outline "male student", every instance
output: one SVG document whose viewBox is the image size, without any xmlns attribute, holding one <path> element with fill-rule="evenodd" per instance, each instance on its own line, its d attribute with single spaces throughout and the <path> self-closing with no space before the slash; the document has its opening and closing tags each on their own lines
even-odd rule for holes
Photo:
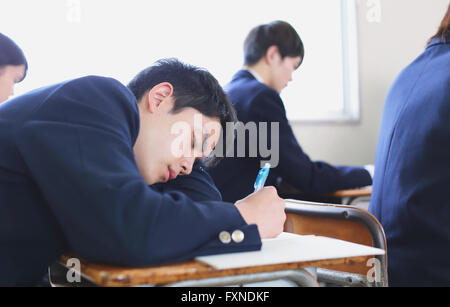
<svg viewBox="0 0 450 307">
<path fill-rule="evenodd" d="M 175 191 L 161 193 L 147 186 L 191 173 L 194 161 L 204 159 L 215 145 L 221 132 L 208 127 L 220 127 L 228 121 L 233 121 L 233 110 L 217 81 L 207 71 L 173 60 L 160 61 L 138 74 L 127 87 L 112 78 L 89 76 L 38 89 L 8 101 L 0 106 L 0 256 L 0 285 L 32 285 L 41 279 L 49 265 L 58 260 L 62 253 L 72 251 L 79 256 L 92 261 L 127 266 L 148 266 L 190 259 L 199 255 L 255 250 L 261 247 L 260 238 L 274 237 L 282 231 L 284 220 L 284 201 L 279 198 L 274 188 L 267 188 L 233 204 L 218 202 L 195 202 L 183 194 Z M 200 127 L 195 121 L 201 117 Z"/>
<path fill-rule="evenodd" d="M 271 123 L 279 123 L 279 132 L 276 138 L 271 138 L 272 131 L 266 131 L 269 147 L 276 145 L 279 149 L 277 163 L 271 171 L 267 183 L 274 186 L 280 178 L 285 182 L 305 193 L 312 194 L 322 194 L 337 190 L 366 186 L 372 184 L 371 175 L 364 168 L 332 166 L 324 162 L 314 162 L 305 154 L 297 141 L 287 118 L 283 102 L 280 97 L 281 92 L 292 78 L 292 74 L 302 63 L 304 56 L 304 50 L 303 43 L 293 27 L 284 21 L 275 21 L 268 24 L 258 26 L 251 30 L 244 42 L 244 68 L 236 73 L 225 89 L 230 100 L 236 109 L 239 121 L 245 124 L 254 122 L 258 128 L 260 123 L 268 123 L 266 127 L 271 128 Z M 210 170 L 211 174 L 225 201 L 235 201 L 252 192 L 252 184 L 261 165 L 261 160 L 268 160 L 258 153 L 257 157 L 248 156 L 241 158 L 235 155 L 222 160 L 218 167 Z M 246 139 L 245 145 L 248 153 L 250 144 L 254 143 Z M 259 131 L 258 141 L 261 142 L 261 135 L 265 131 Z"/>
</svg>

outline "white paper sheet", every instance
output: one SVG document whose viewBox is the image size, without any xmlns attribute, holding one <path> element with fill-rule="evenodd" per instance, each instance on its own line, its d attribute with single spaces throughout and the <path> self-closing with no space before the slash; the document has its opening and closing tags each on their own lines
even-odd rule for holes
<svg viewBox="0 0 450 307">
<path fill-rule="evenodd" d="M 331 238 L 316 236 L 302 236 L 283 232 L 280 236 L 274 239 L 266 239 L 262 240 L 262 249 L 259 251 L 225 254 L 197 257 L 196 259 L 214 267 L 217 269 L 226 269 L 266 265 L 285 263 L 334 259 L 352 257 L 376 255 L 384 255 L 384 250 Z"/>
</svg>

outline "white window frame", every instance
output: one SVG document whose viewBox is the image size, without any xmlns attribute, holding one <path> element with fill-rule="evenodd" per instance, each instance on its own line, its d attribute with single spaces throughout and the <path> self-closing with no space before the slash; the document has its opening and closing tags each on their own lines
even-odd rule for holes
<svg viewBox="0 0 450 307">
<path fill-rule="evenodd" d="M 329 112 L 315 116 L 310 116 L 299 119 L 289 119 L 289 111 L 287 116 L 291 123 L 295 124 L 308 123 L 354 123 L 360 121 L 360 105 L 359 62 L 358 33 L 357 21 L 358 5 L 357 0 L 339 0 L 341 3 L 342 51 L 343 95 L 343 112 Z"/>
<path fill-rule="evenodd" d="M 349 121 L 359 121 L 360 115 L 359 64 L 358 31 L 357 16 L 357 2 L 354 0 L 341 0 L 342 18 L 343 63 L 344 87 L 344 110 L 342 120 Z"/>
</svg>

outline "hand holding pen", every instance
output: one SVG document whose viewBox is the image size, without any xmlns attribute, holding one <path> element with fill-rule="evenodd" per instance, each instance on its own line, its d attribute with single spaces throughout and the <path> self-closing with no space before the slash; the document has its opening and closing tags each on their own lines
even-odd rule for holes
<svg viewBox="0 0 450 307">
<path fill-rule="evenodd" d="M 270 168 L 270 164 L 266 164 L 259 172 L 254 185 L 255 192 L 244 199 L 239 201 L 235 204 L 246 223 L 250 225 L 252 224 L 256 224 L 261 238 L 273 238 L 278 236 L 283 231 L 284 223 L 286 218 L 285 209 L 285 201 L 279 197 L 275 188 L 273 187 L 264 187 Z"/>
</svg>

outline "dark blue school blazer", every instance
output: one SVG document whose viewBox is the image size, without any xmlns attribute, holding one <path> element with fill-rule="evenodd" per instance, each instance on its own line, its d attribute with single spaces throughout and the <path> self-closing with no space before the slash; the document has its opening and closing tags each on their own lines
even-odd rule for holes
<svg viewBox="0 0 450 307">
<path fill-rule="evenodd" d="M 286 116 L 285 108 L 280 96 L 275 90 L 256 80 L 252 74 L 246 70 L 240 70 L 235 75 L 232 80 L 225 88 L 229 99 L 236 109 L 239 121 L 244 123 L 255 122 L 257 126 L 262 122 L 268 122 L 268 149 L 272 144 L 270 128 L 272 122 L 279 122 L 279 165 L 271 170 L 266 185 L 275 185 L 280 178 L 290 185 L 307 194 L 322 194 L 337 190 L 353 188 L 371 185 L 372 181 L 370 174 L 364 169 L 357 167 L 335 166 L 319 161 L 315 162 L 311 160 L 298 143 Z M 254 183 L 261 165 L 260 161 L 271 160 L 260 153 L 253 158 L 248 155 L 244 158 L 238 158 L 236 151 L 233 158 L 226 158 L 216 167 L 209 170 L 225 201 L 235 201 L 243 198 L 252 193 Z M 248 152 L 249 146 L 249 139 L 247 136 L 245 145 Z"/>
<path fill-rule="evenodd" d="M 435 38 L 429 45 L 425 52 L 421 55 L 400 74 L 390 90 L 385 103 L 381 128 L 377 149 L 374 182 L 370 210 L 381 222 L 386 234 L 388 246 L 389 278 L 391 285 L 443 285 L 450 286 L 450 102 L 450 44 L 446 44 L 441 40 Z"/>
<path fill-rule="evenodd" d="M 134 157 L 133 146 L 139 131 L 139 115 L 136 101 L 132 93 L 118 81 L 108 78 L 89 76 L 36 90 L 5 102 L 0 107 L 0 285 L 32 285 L 43 277 L 49 265 L 58 260 L 62 253 L 72 251 L 81 257 L 96 262 L 135 267 L 155 265 L 190 259 L 202 255 L 252 250 L 260 249 L 261 243 L 256 225 L 247 225 L 233 204 L 216 201 L 194 201 L 184 193 L 178 192 L 174 188 L 162 192 L 148 186 L 139 173 Z M 222 231 L 232 231 L 241 229 L 246 237 L 242 243 L 222 243 L 217 236 Z M 211 198 L 214 193 L 206 192 L 206 196 L 198 193 L 192 197 Z"/>
<path fill-rule="evenodd" d="M 200 162 L 196 162 L 193 166 L 192 172 L 187 176 L 179 176 L 175 179 L 171 180 L 166 183 L 160 183 L 152 185 L 151 187 L 160 192 L 167 193 L 167 192 L 176 191 L 181 192 L 188 196 L 191 199 L 195 201 L 209 201 L 213 200 L 218 201 L 222 201 L 221 193 L 215 185 L 213 179 L 207 171 L 207 168 Z"/>
</svg>

